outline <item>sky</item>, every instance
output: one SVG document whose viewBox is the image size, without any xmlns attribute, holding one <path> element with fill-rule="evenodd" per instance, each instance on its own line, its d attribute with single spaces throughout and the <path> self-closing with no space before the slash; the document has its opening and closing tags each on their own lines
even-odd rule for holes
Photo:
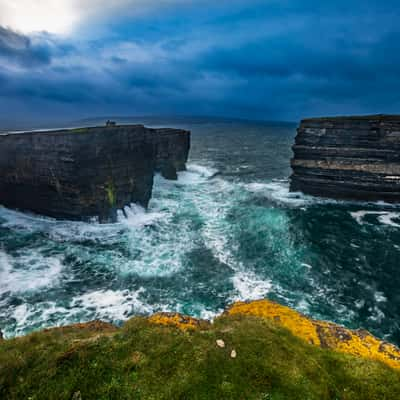
<svg viewBox="0 0 400 400">
<path fill-rule="evenodd" d="M 301 118 L 311 116 L 380 113 L 400 113 L 400 3 L 396 0 L 337 0 L 333 1 L 297 0 L 65 0 L 0 0 L 0 125 L 76 119 L 107 115 L 133 116 L 138 115 L 177 115 L 216 116 L 251 119 L 296 121 Z"/>
</svg>

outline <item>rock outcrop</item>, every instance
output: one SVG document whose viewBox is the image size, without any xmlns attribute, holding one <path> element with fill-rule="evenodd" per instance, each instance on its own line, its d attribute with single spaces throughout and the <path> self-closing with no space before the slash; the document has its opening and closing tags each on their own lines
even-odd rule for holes
<svg viewBox="0 0 400 400">
<path fill-rule="evenodd" d="M 400 369 L 400 349 L 394 345 L 378 339 L 365 330 L 351 330 L 330 322 L 314 320 L 290 308 L 268 300 L 257 300 L 248 302 L 237 302 L 225 311 L 224 316 L 248 316 L 260 318 L 267 320 L 290 331 L 293 335 L 302 339 L 311 345 L 359 357 L 376 360 L 384 363 L 393 368 Z M 185 331 L 208 328 L 210 322 L 174 313 L 158 313 L 148 318 L 150 322 L 158 325 L 173 326 Z"/>
<path fill-rule="evenodd" d="M 159 170 L 166 178 L 176 179 L 177 171 L 184 170 L 190 146 L 190 132 L 176 129 L 152 129 L 139 125 L 109 126 L 34 132 L 4 133 L 0 135 L 0 204 L 12 208 L 29 211 L 61 219 L 82 220 L 98 217 L 101 222 L 116 221 L 117 210 L 131 203 L 137 203 L 146 207 L 151 197 L 154 173 Z"/>
<path fill-rule="evenodd" d="M 290 308 L 268 300 L 259 300 L 250 302 L 238 302 L 233 304 L 231 308 L 227 310 L 227 315 L 248 315 L 267 319 L 287 329 L 294 335 L 306 341 L 312 345 L 360 357 L 372 359 L 380 361 L 394 368 L 400 369 L 400 349 L 392 344 L 378 339 L 365 330 L 351 330 L 330 322 L 314 320 Z"/>
<path fill-rule="evenodd" d="M 188 132 L 180 130 L 164 128 L 165 129 L 156 129 L 156 147 L 155 151 L 156 155 L 156 170 L 161 173 L 164 178 L 175 180 L 177 179 L 177 171 L 181 171 L 186 169 L 186 162 L 188 157 L 190 146 L 190 136 Z"/>
<path fill-rule="evenodd" d="M 304 193 L 319 196 L 341 199 L 396 202 L 400 202 L 400 116 L 377 115 L 374 116 L 321 118 L 307 119 L 302 120 L 293 147 L 294 157 L 291 163 L 293 171 L 291 178 L 291 191 L 300 191 Z"/>
</svg>

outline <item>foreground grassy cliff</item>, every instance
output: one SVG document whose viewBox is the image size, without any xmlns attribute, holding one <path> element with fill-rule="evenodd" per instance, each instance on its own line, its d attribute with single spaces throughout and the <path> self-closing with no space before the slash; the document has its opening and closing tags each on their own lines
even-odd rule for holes
<svg viewBox="0 0 400 400">
<path fill-rule="evenodd" d="M 400 352 L 393 346 L 377 340 L 365 332 L 354 332 L 329 324 L 310 320 L 291 310 L 267 301 L 249 303 L 238 303 L 212 323 L 174 314 L 160 314 L 147 318 L 134 317 L 120 329 L 101 321 L 47 330 L 20 338 L 0 341 L 0 399 L 9 399 L 181 399 L 400 399 Z"/>
</svg>

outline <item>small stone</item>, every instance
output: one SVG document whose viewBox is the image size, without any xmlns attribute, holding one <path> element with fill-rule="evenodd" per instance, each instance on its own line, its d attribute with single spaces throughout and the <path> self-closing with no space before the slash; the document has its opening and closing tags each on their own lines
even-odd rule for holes
<svg viewBox="0 0 400 400">
<path fill-rule="evenodd" d="M 237 357 L 237 353 L 236 350 L 233 349 L 231 352 L 231 358 L 236 358 Z"/>
<path fill-rule="evenodd" d="M 223 340 L 219 339 L 215 341 L 217 342 L 216 343 L 218 347 L 223 348 L 225 347 L 225 342 Z"/>
<path fill-rule="evenodd" d="M 76 391 L 78 392 L 75 392 L 72 398 L 72 400 L 82 400 L 81 392 L 80 391 Z"/>
</svg>

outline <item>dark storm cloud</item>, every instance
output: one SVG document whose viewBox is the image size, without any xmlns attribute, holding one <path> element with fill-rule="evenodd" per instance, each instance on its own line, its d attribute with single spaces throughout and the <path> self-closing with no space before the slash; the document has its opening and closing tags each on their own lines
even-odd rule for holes
<svg viewBox="0 0 400 400">
<path fill-rule="evenodd" d="M 254 118 L 277 119 L 297 119 L 305 115 L 389 112 L 398 112 L 400 105 L 400 63 L 398 18 L 400 13 L 397 2 L 359 1 L 355 0 L 328 2 L 286 0 L 278 1 L 236 1 L 213 6 L 207 1 L 208 7 L 200 7 L 198 2 L 192 7 L 139 18 L 135 21 L 119 19 L 107 26 L 112 33 L 93 41 L 78 39 L 67 42 L 44 35 L 30 38 L 2 28 L 0 32 L 0 72 L 1 96 L 13 99 L 11 113 L 18 113 L 18 104 L 22 103 L 35 111 L 45 103 L 50 107 L 64 104 L 82 115 L 93 112 L 126 113 L 145 113 L 210 114 Z M 14 63 L 20 67 L 17 71 L 9 65 Z"/>
<path fill-rule="evenodd" d="M 36 43 L 29 37 L 13 31 L 4 27 L 0 26 L 0 57 L 10 62 L 15 62 L 24 66 L 33 66 L 49 64 L 51 60 L 51 54 L 49 46 L 45 43 Z"/>
</svg>

